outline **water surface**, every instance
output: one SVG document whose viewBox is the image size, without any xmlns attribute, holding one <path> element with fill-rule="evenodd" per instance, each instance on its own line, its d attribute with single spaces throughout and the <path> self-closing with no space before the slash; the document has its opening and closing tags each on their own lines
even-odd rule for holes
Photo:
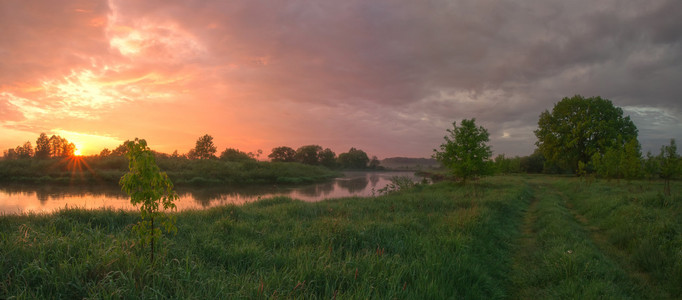
<svg viewBox="0 0 682 300">
<path fill-rule="evenodd" d="M 180 198 L 176 202 L 178 210 L 193 209 L 199 209 L 232 203 L 241 204 L 254 201 L 258 199 L 280 195 L 311 202 L 327 199 L 356 196 L 367 197 L 380 194 L 378 191 L 390 183 L 390 178 L 394 176 L 408 176 L 416 180 L 420 180 L 410 172 L 346 172 L 343 177 L 326 182 L 310 185 L 296 187 L 275 185 L 243 187 L 205 187 L 199 188 L 181 187 L 175 188 Z M 0 214 L 12 214 L 31 211 L 36 212 L 51 212 L 66 207 L 76 207 L 90 209 L 104 208 L 125 209 L 134 209 L 125 193 L 115 186 L 68 186 L 50 184 L 42 185 L 12 185 L 0 185 Z"/>
</svg>

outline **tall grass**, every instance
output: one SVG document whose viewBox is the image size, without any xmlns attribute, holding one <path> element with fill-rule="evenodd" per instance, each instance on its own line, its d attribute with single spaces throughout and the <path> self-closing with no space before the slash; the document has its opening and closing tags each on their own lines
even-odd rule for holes
<svg viewBox="0 0 682 300">
<path fill-rule="evenodd" d="M 616 261 L 604 254 L 592 240 L 589 231 L 577 221 L 566 206 L 567 200 L 564 194 L 553 189 L 550 184 L 557 181 L 555 178 L 550 181 L 545 177 L 535 178 L 532 182 L 534 186 L 534 202 L 529 209 L 524 228 L 525 241 L 520 244 L 520 249 L 515 259 L 516 271 L 512 274 L 515 288 L 514 297 L 521 299 L 640 299 L 647 296 L 646 286 L 639 284 L 627 275 L 627 271 L 621 268 Z M 558 182 L 563 182 L 568 179 L 562 179 Z"/>
<path fill-rule="evenodd" d="M 477 189 L 444 183 L 423 187 L 418 191 L 402 191 L 375 198 L 348 198 L 311 204 L 280 197 L 263 200 L 242 206 L 231 205 L 199 211 L 186 211 L 177 214 L 178 235 L 164 239 L 158 259 L 151 266 L 128 228 L 138 219 L 134 213 L 106 210 L 92 211 L 69 209 L 49 215 L 0 216 L 0 298 L 81 298 L 85 297 L 112 298 L 276 298 L 390 298 L 413 299 L 470 298 L 506 298 L 509 284 L 508 274 L 511 270 L 512 245 L 517 237 L 523 208 L 528 204 L 529 190 L 520 180 L 489 178 Z"/>
<path fill-rule="evenodd" d="M 637 181 L 618 183 L 614 181 L 599 181 L 588 186 L 582 183 L 576 190 L 576 182 L 560 181 L 555 183 L 555 187 L 570 196 L 570 202 L 578 213 L 583 216 L 587 225 L 597 228 L 597 238 L 603 240 L 604 250 L 621 261 L 621 264 L 632 272 L 640 274 L 641 280 L 649 282 L 670 295 L 682 295 L 682 201 L 682 182 L 673 182 L 673 195 L 663 196 L 663 182 Z"/>
</svg>

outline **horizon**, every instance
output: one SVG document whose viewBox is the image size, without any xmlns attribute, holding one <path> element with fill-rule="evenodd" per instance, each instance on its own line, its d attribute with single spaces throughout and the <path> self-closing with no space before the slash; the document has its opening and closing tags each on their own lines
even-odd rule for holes
<svg viewBox="0 0 682 300">
<path fill-rule="evenodd" d="M 219 153 L 228 147 L 251 153 L 261 149 L 265 158 L 272 148 L 283 146 L 294 148 L 314 144 L 342 153 L 353 147 L 383 159 L 393 157 L 430 158 L 454 122 L 473 118 L 489 131 L 493 155 L 524 156 L 534 152 L 538 117 L 562 99 L 578 94 L 586 97 L 601 96 L 624 110 L 637 126 L 643 153 L 656 152 L 671 139 L 682 139 L 682 3 L 673 0 L 612 5 L 611 1 L 500 3 L 493 1 L 436 1 L 425 3 L 406 1 L 342 1 L 265 3 L 226 3 L 201 0 L 179 2 L 111 0 L 66 3 L 50 1 L 0 3 L 2 38 L 0 45 L 0 150 L 34 142 L 41 132 L 63 137 L 75 144 L 82 155 L 94 155 L 137 137 L 146 139 L 153 151 L 187 153 L 202 134 L 212 135 Z"/>
</svg>

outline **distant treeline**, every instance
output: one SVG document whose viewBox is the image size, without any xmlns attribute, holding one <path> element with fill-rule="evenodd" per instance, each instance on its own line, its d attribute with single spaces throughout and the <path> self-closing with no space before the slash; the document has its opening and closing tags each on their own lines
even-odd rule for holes
<svg viewBox="0 0 682 300">
<path fill-rule="evenodd" d="M 370 159 L 365 151 L 351 147 L 348 152 L 342 153 L 337 156 L 335 152 L 328 148 L 324 148 L 318 145 L 306 145 L 296 149 L 286 146 L 274 147 L 268 157 L 272 162 L 295 162 L 307 165 L 322 166 L 332 169 L 381 169 L 380 162 L 375 155 Z M 234 148 L 227 148 L 218 155 L 216 147 L 213 142 L 213 137 L 207 134 L 198 138 L 194 147 L 184 154 L 179 154 L 177 150 L 170 154 L 163 153 L 154 151 L 156 157 L 166 159 L 171 158 L 193 160 L 219 160 L 233 162 L 258 161 L 263 153 L 260 149 L 255 152 L 244 152 Z M 28 159 L 33 158 L 41 159 L 63 157 L 73 157 L 75 152 L 75 145 L 64 138 L 54 135 L 48 139 L 46 133 L 42 133 L 36 142 L 35 151 L 30 141 L 16 147 L 4 151 L 4 160 Z M 89 156 L 102 158 L 109 157 L 122 157 L 127 154 L 126 141 L 112 150 L 106 148 L 101 151 L 99 155 Z"/>
<path fill-rule="evenodd" d="M 253 159 L 243 161 L 209 160 L 193 160 L 182 157 L 168 157 L 159 154 L 156 158 L 157 164 L 171 179 L 175 184 L 186 185 L 213 185 L 278 184 L 308 183 L 326 180 L 340 176 L 337 172 L 321 166 L 314 166 L 297 163 L 267 162 L 258 161 Z M 86 184 L 104 183 L 109 184 L 117 184 L 119 180 L 128 170 L 128 159 L 123 156 L 89 156 L 85 157 L 51 158 L 47 159 L 17 159 L 0 161 L 0 181 L 6 182 Z"/>
<path fill-rule="evenodd" d="M 388 169 L 414 170 L 433 169 L 440 168 L 441 164 L 435 159 L 431 158 L 419 158 L 397 157 L 393 157 L 389 158 L 381 159 L 381 166 L 382 166 Z"/>
</svg>

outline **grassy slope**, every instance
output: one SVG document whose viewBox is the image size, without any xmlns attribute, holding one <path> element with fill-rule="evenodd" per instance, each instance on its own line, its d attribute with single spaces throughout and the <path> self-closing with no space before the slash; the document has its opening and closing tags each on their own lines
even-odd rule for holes
<svg viewBox="0 0 682 300">
<path fill-rule="evenodd" d="M 131 212 L 65 210 L 50 216 L 0 216 L 0 297 L 39 298 L 123 297 L 238 298 L 282 297 L 287 298 L 400 298 L 404 299 L 481 298 L 610 298 L 673 298 L 680 293 L 682 262 L 682 210 L 679 201 L 682 184 L 674 183 L 672 198 L 661 197 L 662 184 L 601 182 L 588 185 L 573 178 L 507 176 L 484 179 L 477 188 L 441 183 L 378 198 L 354 198 L 308 203 L 282 198 L 268 199 L 243 206 L 227 206 L 201 211 L 186 211 L 178 214 L 179 235 L 166 238 L 157 262 L 151 267 L 143 250 L 128 231 L 138 217 Z"/>
</svg>

